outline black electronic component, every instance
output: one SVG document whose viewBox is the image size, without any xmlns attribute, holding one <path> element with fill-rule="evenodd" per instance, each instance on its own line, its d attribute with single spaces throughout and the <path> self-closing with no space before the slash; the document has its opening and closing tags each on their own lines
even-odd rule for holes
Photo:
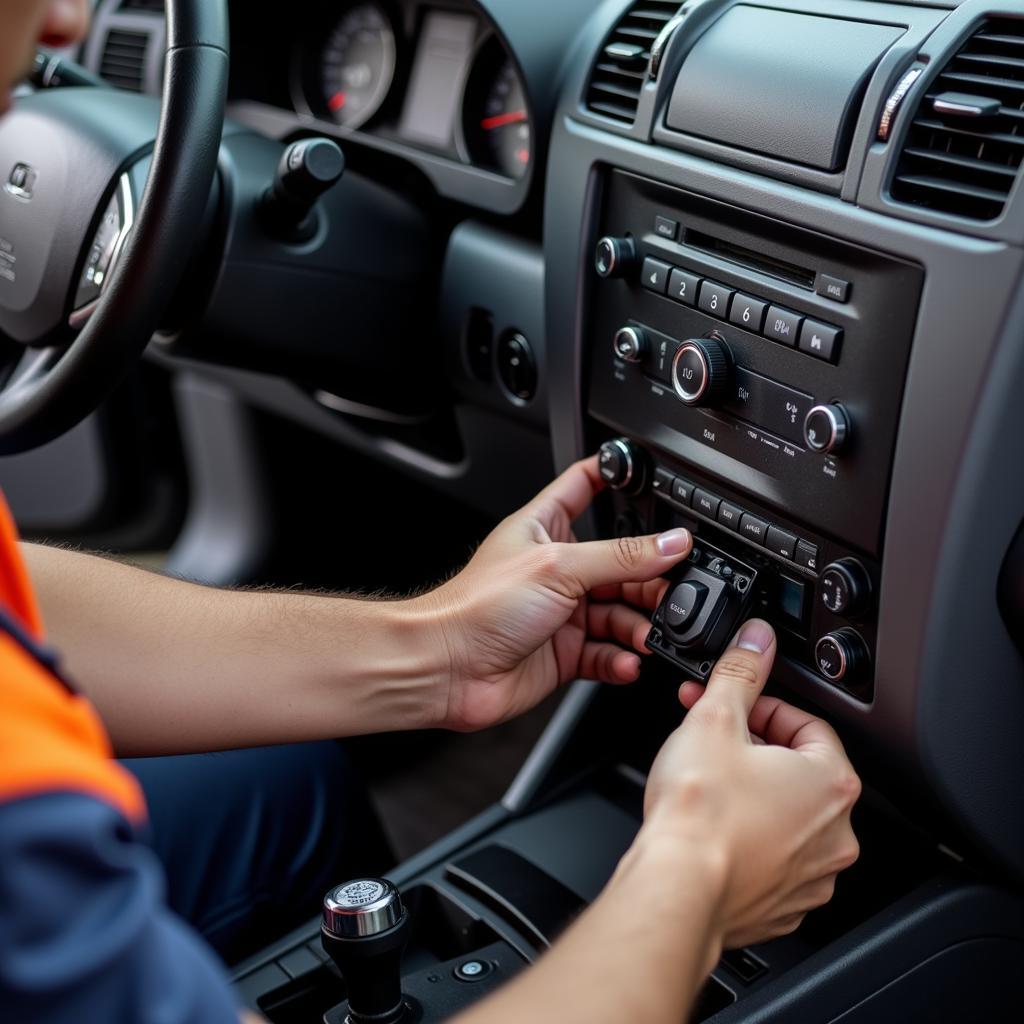
<svg viewBox="0 0 1024 1024">
<path fill-rule="evenodd" d="M 815 661 L 819 672 L 829 681 L 849 685 L 856 682 L 863 673 L 869 661 L 869 654 L 863 639 L 854 629 L 843 628 L 823 636 L 815 645 Z"/>
<path fill-rule="evenodd" d="M 652 627 L 646 642 L 649 649 L 703 681 L 709 676 L 713 663 L 722 653 L 750 607 L 758 571 L 751 566 L 709 544 L 702 544 L 679 569 L 652 619 Z"/>
<path fill-rule="evenodd" d="M 808 413 L 804 423 L 804 439 L 807 449 L 821 454 L 836 454 L 842 450 L 849 438 L 850 428 L 849 418 L 842 407 L 835 403 L 815 406 Z"/>
<path fill-rule="evenodd" d="M 634 363 L 639 363 L 643 361 L 649 347 L 645 333 L 641 328 L 633 326 L 625 326 L 616 332 L 613 342 L 614 351 L 617 356 L 627 362 Z"/>
<path fill-rule="evenodd" d="M 518 402 L 529 402 L 535 397 L 538 385 L 538 372 L 536 359 L 528 339 L 520 333 L 516 332 L 503 337 L 499 344 L 496 355 L 498 374 L 508 393 Z"/>
</svg>

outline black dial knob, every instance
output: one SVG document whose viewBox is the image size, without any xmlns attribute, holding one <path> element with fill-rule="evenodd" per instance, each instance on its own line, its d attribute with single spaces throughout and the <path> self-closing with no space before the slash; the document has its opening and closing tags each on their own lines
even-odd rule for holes
<svg viewBox="0 0 1024 1024">
<path fill-rule="evenodd" d="M 818 670 L 827 679 L 833 682 L 852 682 L 865 668 L 869 659 L 869 654 L 865 643 L 857 632 L 847 627 L 824 635 L 817 643 L 815 649 L 815 659 Z"/>
<path fill-rule="evenodd" d="M 832 403 L 813 407 L 806 416 L 804 426 L 804 438 L 806 447 L 810 450 L 822 454 L 838 453 L 845 445 L 849 437 L 850 427 L 848 415 L 840 405 Z"/>
<path fill-rule="evenodd" d="M 672 371 L 672 383 L 677 396 L 686 404 L 692 406 L 708 406 L 725 397 L 731 376 L 731 361 L 729 351 L 724 342 L 715 337 L 690 339 L 682 344 L 674 357 Z"/>
<path fill-rule="evenodd" d="M 632 326 L 626 326 L 619 329 L 614 336 L 613 345 L 615 355 L 622 360 L 633 363 L 642 362 L 648 351 L 648 343 L 644 331 L 640 328 Z"/>
<path fill-rule="evenodd" d="M 830 564 L 823 571 L 821 579 L 820 599 L 825 608 L 834 614 L 845 616 L 856 615 L 867 607 L 871 594 L 871 579 L 865 568 L 856 559 L 846 558 Z"/>
<path fill-rule="evenodd" d="M 643 449 L 626 439 L 619 438 L 609 441 L 602 445 L 598 453 L 599 471 L 602 479 L 612 489 L 634 494 L 642 490 L 646 482 L 647 472 L 647 457 Z"/>
<path fill-rule="evenodd" d="M 627 237 L 621 238 L 606 235 L 598 241 L 595 253 L 595 270 L 601 278 L 619 278 L 627 276 L 635 267 L 638 261 L 636 246 L 633 239 Z"/>
</svg>

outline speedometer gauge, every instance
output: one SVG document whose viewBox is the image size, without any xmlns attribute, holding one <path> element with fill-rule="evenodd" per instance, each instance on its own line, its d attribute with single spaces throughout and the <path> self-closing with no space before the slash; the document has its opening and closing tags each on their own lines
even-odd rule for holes
<svg viewBox="0 0 1024 1024">
<path fill-rule="evenodd" d="M 361 126 L 380 109 L 393 82 L 396 64 L 396 43 L 394 29 L 388 17 L 380 7 L 371 2 L 353 7 L 345 12 L 329 36 L 323 51 L 321 73 L 324 104 L 331 117 L 339 123 L 352 128 Z"/>
<path fill-rule="evenodd" d="M 532 129 L 524 86 L 515 65 L 495 38 L 482 49 L 467 83 L 463 107 L 462 138 L 468 159 L 475 164 L 494 170 L 508 177 L 518 179 L 525 175 L 532 157 Z"/>
</svg>

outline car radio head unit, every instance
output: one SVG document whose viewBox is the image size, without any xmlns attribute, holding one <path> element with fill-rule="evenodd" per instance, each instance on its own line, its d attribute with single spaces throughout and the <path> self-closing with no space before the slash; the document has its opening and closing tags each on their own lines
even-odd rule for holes
<svg viewBox="0 0 1024 1024">
<path fill-rule="evenodd" d="M 865 700 L 870 699 L 876 618 L 873 600 L 880 571 L 885 510 L 900 405 L 923 273 L 913 264 L 619 171 L 608 176 L 588 291 L 589 413 L 611 439 L 602 450 L 602 475 L 618 493 L 615 528 L 621 533 L 685 524 L 695 531 L 700 562 L 684 572 L 707 573 L 706 554 L 745 566 L 751 583 L 742 608 L 770 619 L 779 631 L 782 650 L 799 666 Z M 655 625 L 656 649 L 697 676 L 715 643 L 691 658 L 677 642 L 680 635 Z M 663 606 L 661 619 L 676 613 Z"/>
</svg>

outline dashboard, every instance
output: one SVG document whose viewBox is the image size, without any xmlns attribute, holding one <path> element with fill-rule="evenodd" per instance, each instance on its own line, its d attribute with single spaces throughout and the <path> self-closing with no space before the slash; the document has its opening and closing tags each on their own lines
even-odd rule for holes
<svg viewBox="0 0 1024 1024">
<path fill-rule="evenodd" d="M 260 311 L 273 357 L 257 377 L 216 370 L 251 401 L 320 431 L 465 501 L 500 514 L 557 468 L 608 445 L 609 497 L 587 528 L 604 537 L 686 524 L 698 538 L 702 594 L 740 576 L 748 585 L 735 607 L 767 615 L 782 636 L 778 680 L 866 745 L 886 792 L 913 802 L 923 790 L 989 856 L 1024 873 L 1024 812 L 1007 808 L 1007 789 L 1023 782 L 1016 725 L 1024 714 L 1019 638 L 997 584 L 1024 518 L 1024 442 L 1017 409 L 1024 372 L 1024 194 L 1019 183 L 1024 147 L 1024 4 L 1017 0 L 558 0 L 355 0 L 333 4 L 295 0 L 287 18 L 257 18 L 235 2 L 228 149 L 259 149 L 270 174 L 282 143 L 317 133 L 338 139 L 363 182 L 394 189 L 429 222 L 430 273 L 416 280 L 437 304 L 406 309 L 388 362 L 377 362 L 381 329 L 400 290 L 383 276 L 404 248 L 381 230 L 379 303 L 352 327 L 358 302 L 368 307 L 367 262 L 340 236 L 315 307 L 347 322 L 347 335 L 324 329 L 316 370 L 361 346 L 370 379 L 392 382 L 393 368 L 427 352 L 431 372 L 444 371 L 445 443 L 427 451 L 428 429 L 372 425 L 327 387 L 290 387 L 299 350 L 314 328 L 292 329 L 302 309 Z M 147 0 L 102 0 L 83 62 L 128 88 L 158 90 L 161 4 Z M 222 333 L 237 330 L 239 306 L 254 293 L 252 253 L 239 253 L 212 304 Z M 677 623 L 655 638 L 667 660 L 699 674 L 704 662 Z M 316 258 L 274 251 L 262 261 L 267 293 Z M 373 229 L 353 199 L 344 210 L 369 238 Z"/>
</svg>

